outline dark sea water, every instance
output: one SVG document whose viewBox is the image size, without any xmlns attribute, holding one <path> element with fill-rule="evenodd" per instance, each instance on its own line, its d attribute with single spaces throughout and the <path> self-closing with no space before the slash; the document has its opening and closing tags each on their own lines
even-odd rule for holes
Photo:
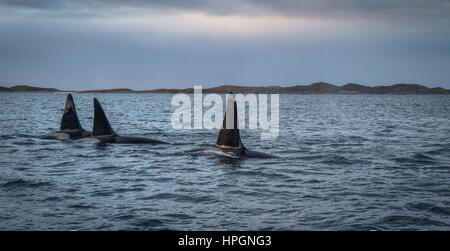
<svg viewBox="0 0 450 251">
<path fill-rule="evenodd" d="M 173 130 L 170 121 L 173 109 L 170 104 L 173 95 L 165 94 L 75 94 L 74 98 L 82 125 L 88 130 L 92 130 L 93 110 L 92 98 L 96 97 L 100 100 L 113 128 L 120 134 L 146 136 L 171 142 L 171 145 L 103 145 L 43 140 L 37 136 L 58 130 L 66 95 L 38 93 L 0 93 L 0 230 L 264 230 L 450 230 L 450 96 L 424 95 L 280 95 L 280 136 L 274 141 L 260 141 L 260 130 L 241 130 L 241 138 L 247 148 L 281 156 L 277 159 L 236 159 L 207 153 L 193 156 L 181 152 L 216 143 L 218 130 Z"/>
</svg>

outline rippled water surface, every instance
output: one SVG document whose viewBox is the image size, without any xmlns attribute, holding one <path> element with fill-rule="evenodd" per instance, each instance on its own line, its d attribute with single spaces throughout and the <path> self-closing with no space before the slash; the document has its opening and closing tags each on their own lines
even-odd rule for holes
<svg viewBox="0 0 450 251">
<path fill-rule="evenodd" d="M 280 159 L 234 159 L 207 153 L 193 156 L 182 152 L 215 143 L 219 130 L 173 130 L 170 121 L 174 108 L 170 106 L 172 94 L 75 94 L 74 98 L 81 122 L 85 129 L 91 130 L 93 117 L 92 97 L 98 97 L 113 127 L 118 134 L 146 136 L 169 141 L 171 145 L 101 145 L 59 141 L 40 140 L 37 136 L 58 130 L 66 94 L 30 93 L 0 93 L 0 230 L 162 230 L 395 230 L 400 229 L 423 230 L 450 230 L 450 96 L 428 95 L 280 95 L 280 136 L 274 141 L 261 141 L 259 130 L 241 130 L 241 138 L 247 148 L 280 156 Z"/>
</svg>

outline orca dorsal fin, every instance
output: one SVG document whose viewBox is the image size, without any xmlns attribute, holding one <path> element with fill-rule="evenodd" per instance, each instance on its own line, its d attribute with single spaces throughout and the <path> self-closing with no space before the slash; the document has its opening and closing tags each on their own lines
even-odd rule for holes
<svg viewBox="0 0 450 251">
<path fill-rule="evenodd" d="M 238 126 L 237 109 L 237 105 L 233 93 L 230 92 L 228 95 L 227 102 L 226 113 L 224 117 L 223 124 L 218 137 L 216 144 L 217 147 L 226 148 L 239 148 L 243 147 L 240 137 Z"/>
<path fill-rule="evenodd" d="M 107 118 L 99 102 L 95 97 L 94 99 L 94 121 L 92 133 L 91 135 L 93 136 L 114 135 L 116 135 L 114 131 L 111 127 Z"/>
<path fill-rule="evenodd" d="M 61 121 L 60 130 L 62 131 L 67 130 L 71 130 L 82 129 L 82 127 L 78 118 L 75 105 L 71 94 L 68 94 L 66 101 L 64 112 Z"/>
</svg>

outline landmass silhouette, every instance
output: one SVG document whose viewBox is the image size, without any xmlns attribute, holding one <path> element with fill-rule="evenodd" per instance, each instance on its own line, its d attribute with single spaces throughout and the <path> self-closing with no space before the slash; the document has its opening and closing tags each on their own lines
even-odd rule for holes
<svg viewBox="0 0 450 251">
<path fill-rule="evenodd" d="M 286 87 L 276 86 L 252 86 L 230 85 L 224 85 L 216 87 L 202 89 L 202 93 L 227 93 L 231 92 L 236 93 L 268 93 L 291 94 L 450 94 L 450 90 L 439 87 L 431 88 L 418 84 L 407 84 L 403 83 L 386 86 L 366 86 L 353 83 L 349 83 L 342 86 L 338 86 L 323 82 L 317 82 L 307 85 L 298 85 Z M 84 93 L 194 93 L 194 88 L 180 89 L 162 89 L 140 90 L 135 90 L 123 88 L 117 89 L 87 90 L 80 91 L 66 90 L 61 90 L 53 88 L 43 88 L 25 85 L 18 85 L 7 88 L 0 86 L 0 92 L 61 92 Z"/>
</svg>

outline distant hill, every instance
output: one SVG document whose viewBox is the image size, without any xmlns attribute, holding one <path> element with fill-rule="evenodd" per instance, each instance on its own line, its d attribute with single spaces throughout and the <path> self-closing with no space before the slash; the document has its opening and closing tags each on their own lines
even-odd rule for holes
<svg viewBox="0 0 450 251">
<path fill-rule="evenodd" d="M 299 85 L 287 87 L 275 86 L 258 86 L 260 87 L 250 86 L 226 85 L 215 87 L 202 89 L 202 93 L 227 93 L 231 92 L 236 93 L 268 93 L 291 94 L 450 94 L 450 90 L 445 89 L 440 87 L 432 88 L 417 84 L 404 84 L 404 83 L 387 86 L 376 86 L 374 87 L 351 83 L 341 86 L 337 86 L 323 82 L 318 82 L 307 85 Z M 118 89 L 90 90 L 82 91 L 70 91 L 76 93 L 193 93 L 193 88 L 181 89 L 158 89 L 138 91 L 124 88 L 120 88 Z M 23 85 L 19 85 L 8 88 L 0 86 L 0 92 L 67 92 L 67 91 L 50 88 L 42 88 Z"/>
<path fill-rule="evenodd" d="M 397 84 L 389 86 L 378 86 L 372 87 L 351 83 L 341 86 L 336 86 L 328 83 L 320 82 L 319 82 L 308 85 L 299 85 L 288 87 L 275 86 L 259 87 L 254 87 L 230 85 L 225 85 L 217 87 L 201 89 L 203 93 L 226 93 L 230 92 L 237 93 L 269 93 L 292 94 L 450 94 L 450 90 L 444 89 L 439 87 L 435 88 L 428 88 L 428 87 L 416 84 Z M 187 89 L 160 89 L 144 91 L 138 91 L 144 93 L 193 93 L 193 88 Z"/>
<path fill-rule="evenodd" d="M 56 92 L 60 90 L 53 88 L 43 88 L 30 86 L 24 85 L 17 85 L 9 88 L 5 87 L 0 87 L 0 92 Z"/>
<path fill-rule="evenodd" d="M 136 91 L 129 89 L 123 88 L 119 88 L 121 89 L 113 89 L 95 90 L 77 91 L 77 93 L 132 93 L 136 92 Z"/>
</svg>

